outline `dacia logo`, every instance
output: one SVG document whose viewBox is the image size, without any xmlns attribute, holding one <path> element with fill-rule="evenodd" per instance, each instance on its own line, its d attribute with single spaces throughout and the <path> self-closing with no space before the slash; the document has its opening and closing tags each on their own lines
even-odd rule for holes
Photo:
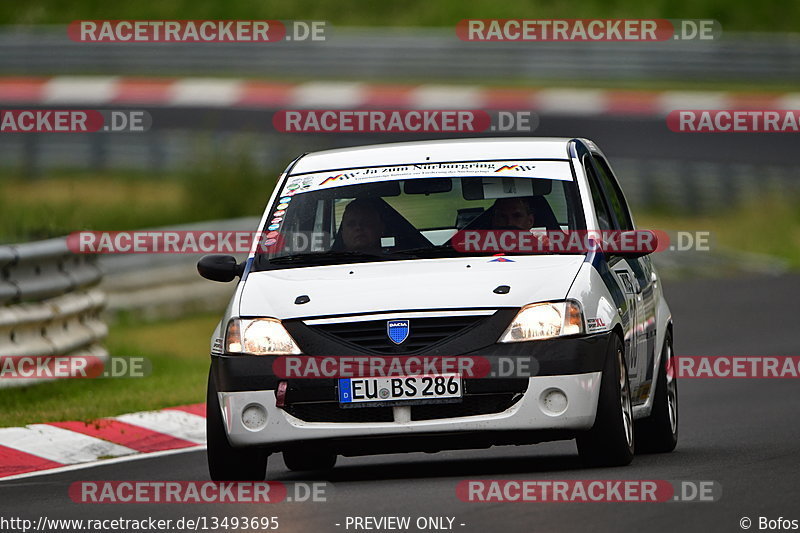
<svg viewBox="0 0 800 533">
<path fill-rule="evenodd" d="M 390 340 L 395 344 L 400 345 L 407 339 L 410 333 L 410 320 L 389 320 L 387 323 L 387 333 Z"/>
</svg>

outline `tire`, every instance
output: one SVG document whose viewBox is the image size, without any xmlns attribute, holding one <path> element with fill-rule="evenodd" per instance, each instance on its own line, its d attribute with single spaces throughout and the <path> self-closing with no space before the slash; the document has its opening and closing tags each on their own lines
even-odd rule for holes
<svg viewBox="0 0 800 533">
<path fill-rule="evenodd" d="M 320 450 L 316 450 L 307 446 L 303 446 L 283 451 L 283 459 L 288 469 L 292 471 L 322 471 L 334 469 L 337 459 L 337 454 Z"/>
<path fill-rule="evenodd" d="M 637 446 L 637 453 L 668 453 L 675 449 L 678 439 L 678 398 L 677 381 L 674 371 L 674 353 L 671 333 L 667 331 L 663 349 L 656 383 L 654 401 L 651 413 L 648 417 L 636 422 L 635 431 Z"/>
<path fill-rule="evenodd" d="M 263 481 L 266 476 L 266 470 L 269 454 L 258 448 L 234 448 L 229 443 L 213 377 L 210 372 L 208 384 L 206 408 L 207 454 L 209 473 L 212 480 L 217 481 Z"/>
<path fill-rule="evenodd" d="M 594 427 L 576 438 L 579 455 L 583 462 L 589 466 L 624 466 L 630 464 L 634 455 L 634 434 L 630 388 L 622 341 L 617 334 L 613 334 L 610 340 L 600 387 L 596 417 Z"/>
</svg>

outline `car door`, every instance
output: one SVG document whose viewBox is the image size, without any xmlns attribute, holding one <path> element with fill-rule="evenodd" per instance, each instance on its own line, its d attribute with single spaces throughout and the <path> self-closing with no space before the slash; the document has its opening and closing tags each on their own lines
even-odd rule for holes
<svg viewBox="0 0 800 533">
<path fill-rule="evenodd" d="M 620 258 L 612 269 L 624 278 L 631 277 L 623 283 L 630 282 L 634 303 L 634 325 L 633 338 L 635 356 L 631 376 L 636 378 L 636 385 L 632 384 L 634 403 L 642 403 L 647 399 L 653 379 L 653 365 L 655 354 L 656 324 L 655 319 L 655 288 L 653 278 L 653 268 L 649 255 L 637 258 Z M 603 195 L 607 199 L 615 230 L 626 231 L 635 230 L 625 197 L 608 163 L 599 154 L 592 154 L 592 161 Z"/>
<path fill-rule="evenodd" d="M 629 263 L 620 256 L 606 253 L 606 259 L 613 279 L 623 296 L 623 301 L 618 302 L 623 331 L 625 352 L 631 389 L 635 390 L 640 381 L 639 374 L 638 345 L 636 335 L 637 313 L 637 292 L 636 277 Z M 584 170 L 588 181 L 598 225 L 598 229 L 605 232 L 617 229 L 617 224 L 608 200 L 600 181 L 597 170 L 590 154 L 586 153 L 582 159 Z"/>
</svg>

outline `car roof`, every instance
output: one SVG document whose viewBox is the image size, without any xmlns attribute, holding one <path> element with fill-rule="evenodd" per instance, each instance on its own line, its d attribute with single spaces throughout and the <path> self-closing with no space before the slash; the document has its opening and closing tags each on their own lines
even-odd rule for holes
<svg viewBox="0 0 800 533">
<path fill-rule="evenodd" d="M 570 138 L 505 137 L 501 138 L 457 139 L 391 143 L 362 146 L 309 153 L 299 159 L 291 170 L 292 174 L 373 166 L 386 166 L 416 163 L 425 163 L 463 161 L 543 159 L 568 159 L 567 148 Z"/>
</svg>

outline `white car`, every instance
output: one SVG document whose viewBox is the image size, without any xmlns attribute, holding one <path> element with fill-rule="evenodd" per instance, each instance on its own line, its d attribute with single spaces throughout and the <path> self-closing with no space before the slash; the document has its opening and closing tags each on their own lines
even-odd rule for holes
<svg viewBox="0 0 800 533">
<path fill-rule="evenodd" d="M 292 162 L 280 178 L 258 229 L 264 236 L 242 264 L 230 256 L 205 256 L 197 265 L 202 276 L 217 281 L 241 280 L 211 340 L 211 365 L 207 397 L 208 464 L 214 480 L 264 480 L 268 454 L 280 451 L 291 470 L 319 470 L 333 468 L 338 456 L 475 448 L 576 438 L 579 456 L 591 465 L 628 465 L 636 451 L 667 452 L 675 448 L 678 434 L 677 385 L 672 373 L 672 317 L 647 250 L 573 249 L 535 253 L 519 248 L 499 253 L 490 246 L 469 250 L 455 244 L 464 232 L 551 233 L 636 230 L 623 193 L 602 152 L 587 139 L 489 138 L 384 144 L 304 154 Z M 462 366 L 394 367 L 409 371 L 384 375 L 352 362 L 368 360 L 418 363 L 427 359 L 441 363 L 448 359 L 488 364 L 482 375 Z"/>
</svg>

